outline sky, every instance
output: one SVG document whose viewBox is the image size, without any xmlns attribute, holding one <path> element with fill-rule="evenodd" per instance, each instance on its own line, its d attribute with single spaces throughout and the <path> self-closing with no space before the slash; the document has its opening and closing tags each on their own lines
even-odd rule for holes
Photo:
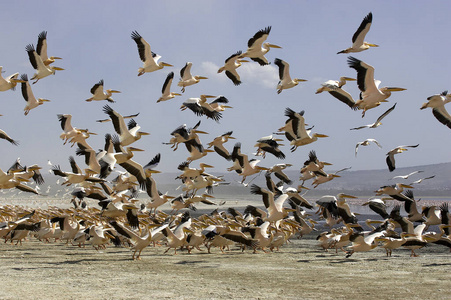
<svg viewBox="0 0 451 300">
<path fill-rule="evenodd" d="M 101 109 L 107 102 L 86 102 L 92 86 L 103 78 L 106 89 L 119 90 L 110 106 L 121 115 L 140 113 L 135 119 L 143 131 L 151 133 L 132 145 L 146 151 L 135 154 L 134 160 L 144 165 L 157 153 L 161 153 L 161 162 L 157 169 L 164 172 L 178 172 L 177 166 L 190 155 L 182 144 L 176 152 L 162 143 L 170 141 L 172 131 L 182 124 L 192 127 L 201 119 L 200 129 L 210 134 L 199 136 L 204 146 L 218 136 L 230 130 L 235 138 L 224 145 L 231 151 L 236 141 L 242 144 L 242 152 L 262 161 L 258 164 L 267 168 L 277 163 L 293 163 L 292 170 L 300 169 L 310 150 L 315 150 L 319 159 L 333 164 L 328 171 L 349 167 L 353 170 L 384 169 L 386 152 L 400 145 L 421 145 L 396 156 L 397 168 L 451 162 L 451 131 L 435 119 L 430 109 L 419 110 L 428 97 L 451 88 L 450 41 L 445 32 L 451 27 L 449 15 L 451 3 L 444 1 L 432 1 L 425 5 L 423 1 L 132 1 L 24 1 L 8 3 L 0 12 L 4 26 L 1 32 L 0 62 L 5 77 L 17 72 L 31 77 L 34 73 L 25 50 L 25 45 L 37 43 L 38 33 L 47 31 L 48 54 L 64 58 L 52 64 L 65 69 L 32 85 L 34 96 L 52 100 L 33 110 L 25 117 L 23 110 L 25 103 L 20 90 L 0 92 L 0 127 L 21 144 L 17 147 L 0 140 L 0 168 L 6 171 L 19 156 L 23 165 L 37 164 L 48 170 L 48 160 L 69 172 L 69 156 L 75 156 L 76 147 L 65 146 L 59 137 L 62 131 L 56 114 L 71 114 L 73 127 L 86 128 L 98 134 L 86 140 L 95 149 L 104 148 L 104 134 L 115 132 L 111 123 L 97 123 L 96 120 L 107 118 Z M 373 23 L 365 40 L 380 46 L 351 55 L 375 67 L 375 78 L 382 81 L 381 86 L 404 87 L 405 91 L 393 93 L 388 102 L 368 111 L 363 119 L 360 111 L 353 111 L 327 93 L 314 94 L 323 82 L 343 76 L 356 77 L 356 71 L 347 66 L 347 54 L 335 54 L 351 45 L 351 37 L 369 11 L 373 13 Z M 236 86 L 223 74 L 216 73 L 229 56 L 239 50 L 246 51 L 248 39 L 266 26 L 273 26 L 267 42 L 279 45 L 282 49 L 272 49 L 266 56 L 271 63 L 277 57 L 290 63 L 290 76 L 309 80 L 277 95 L 278 68 L 273 64 L 263 67 L 254 62 L 245 64 L 238 69 L 243 84 Z M 329 136 L 291 152 L 287 140 L 281 148 L 287 159 L 281 160 L 268 154 L 265 159 L 253 155 L 256 151 L 254 144 L 260 138 L 272 134 L 285 124 L 284 110 L 288 107 L 298 112 L 304 110 L 305 121 L 318 132 Z M 233 108 L 225 110 L 219 123 L 179 109 L 183 101 L 203 94 L 225 96 Z M 180 70 L 188 61 L 193 63 L 192 74 L 209 77 L 196 85 L 187 87 L 183 95 L 169 101 L 157 103 L 164 80 L 170 71 L 176 73 L 171 91 L 181 92 L 177 84 Z M 130 36 L 135 29 L 151 46 L 153 51 L 162 56 L 161 60 L 174 66 L 138 77 L 138 68 L 142 66 L 135 43 Z M 195 168 L 202 162 L 215 166 L 210 172 L 224 172 L 233 164 L 214 153 L 210 153 L 205 157 L 190 164 Z M 395 102 L 397 107 L 378 128 L 350 131 L 354 127 L 372 123 Z M 357 158 L 354 153 L 356 143 L 369 138 L 377 139 L 382 146 L 360 147 Z M 355 82 L 348 82 L 344 88 L 357 99 L 359 91 Z M 84 159 L 76 156 L 77 163 L 85 169 Z"/>
</svg>

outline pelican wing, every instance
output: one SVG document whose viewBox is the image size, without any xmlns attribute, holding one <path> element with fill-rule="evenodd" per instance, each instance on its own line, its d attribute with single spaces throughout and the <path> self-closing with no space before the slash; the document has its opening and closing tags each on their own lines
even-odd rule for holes
<svg viewBox="0 0 451 300">
<path fill-rule="evenodd" d="M 358 86 L 362 93 L 366 92 L 371 93 L 379 92 L 374 79 L 374 67 L 371 66 L 362 61 L 355 58 L 349 55 L 348 59 L 348 63 L 349 67 L 354 68 L 357 72 L 357 82 Z"/>
<path fill-rule="evenodd" d="M 435 116 L 437 120 L 446 126 L 450 128 L 451 128 L 451 117 L 449 113 L 447 111 L 444 106 L 440 106 L 440 107 L 433 108 L 432 111 L 433 115 Z"/>
<path fill-rule="evenodd" d="M 47 31 L 42 31 L 38 36 L 38 41 L 36 49 L 36 51 L 40 57 L 41 57 L 42 61 L 46 61 L 48 59 L 47 50 L 47 43 L 46 39 Z"/>
<path fill-rule="evenodd" d="M 150 59 L 152 58 L 152 54 L 150 45 L 143 39 L 137 31 L 133 31 L 131 35 L 131 38 L 135 41 L 137 45 L 140 58 L 143 62 L 145 62 Z"/>
<path fill-rule="evenodd" d="M 372 13 L 370 12 L 362 21 L 359 27 L 352 37 L 353 46 L 360 47 L 358 46 L 363 45 L 364 41 L 366 35 L 370 29 L 372 21 Z"/>
<path fill-rule="evenodd" d="M 329 92 L 329 95 L 330 94 L 337 99 L 342 102 L 349 106 L 350 108 L 354 109 L 355 107 L 355 102 L 350 94 L 346 91 L 340 88 L 338 88 Z"/>
<path fill-rule="evenodd" d="M 260 48 L 265 40 L 266 40 L 271 30 L 271 26 L 269 26 L 264 29 L 259 30 L 253 37 L 248 40 L 248 47 L 251 48 Z"/>
</svg>

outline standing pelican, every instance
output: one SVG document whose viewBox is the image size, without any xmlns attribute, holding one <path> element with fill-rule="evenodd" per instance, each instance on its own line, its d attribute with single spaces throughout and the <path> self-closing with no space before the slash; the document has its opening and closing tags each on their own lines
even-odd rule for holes
<svg viewBox="0 0 451 300">
<path fill-rule="evenodd" d="M 386 155 L 387 155 L 386 162 L 390 172 L 391 172 L 396 169 L 395 164 L 395 160 L 394 155 L 397 154 L 401 153 L 408 150 L 408 149 L 405 148 L 415 148 L 419 146 L 419 144 L 415 145 L 407 146 L 409 145 L 399 146 L 389 151 Z"/>
<path fill-rule="evenodd" d="M 267 43 L 263 43 L 267 38 L 271 30 L 271 26 L 269 26 L 264 29 L 259 30 L 253 37 L 248 40 L 248 48 L 246 52 L 238 56 L 238 58 L 248 57 L 262 66 L 270 64 L 266 58 L 265 55 L 271 48 L 281 48 L 281 47 L 273 44 Z"/>
<path fill-rule="evenodd" d="M 102 79 L 92 87 L 90 91 L 93 95 L 93 96 L 85 101 L 89 102 L 94 100 L 97 101 L 106 100 L 112 103 L 116 102 L 111 98 L 112 93 L 120 93 L 120 91 L 108 89 L 109 90 L 104 91 L 103 87 L 104 83 L 103 79 Z"/>
<path fill-rule="evenodd" d="M 322 88 L 317 89 L 316 94 L 322 93 L 322 92 L 326 91 L 334 97 L 347 105 L 353 110 L 355 106 L 355 102 L 350 94 L 346 91 L 342 89 L 342 86 L 346 84 L 346 81 L 355 81 L 356 79 L 348 77 L 340 77 L 339 81 L 333 80 L 329 80 L 323 83 L 321 87 Z"/>
<path fill-rule="evenodd" d="M 11 89 L 14 90 L 17 84 L 18 83 L 22 81 L 18 79 L 19 73 L 15 73 L 5 78 L 1 75 L 3 66 L 0 66 L 0 91 L 6 91 Z"/>
<path fill-rule="evenodd" d="M 42 31 L 38 36 L 38 41 L 36 49 L 36 51 L 41 58 L 45 66 L 46 65 L 47 66 L 52 63 L 57 59 L 62 59 L 59 57 L 54 56 L 48 57 L 47 52 L 47 31 Z"/>
<path fill-rule="evenodd" d="M 375 143 L 379 148 L 383 148 L 382 147 L 378 142 L 377 140 L 373 139 L 367 139 L 361 142 L 358 142 L 355 147 L 355 156 L 357 156 L 358 147 L 361 146 L 368 146 L 370 143 L 371 142 Z"/>
<path fill-rule="evenodd" d="M 26 74 L 22 74 L 20 78 L 22 79 L 21 88 L 23 97 L 27 103 L 24 109 L 24 114 L 27 116 L 31 109 L 32 109 L 37 107 L 45 102 L 49 102 L 50 100 L 45 99 L 41 98 L 36 99 L 32 92 L 31 87 L 28 81 L 28 78 Z"/>
<path fill-rule="evenodd" d="M 116 112 L 110 106 L 106 105 L 102 108 L 104 112 L 109 115 L 113 123 L 115 131 L 116 131 L 120 138 L 120 142 L 122 146 L 126 146 L 140 139 L 144 135 L 150 135 L 146 132 L 139 131 L 140 127 L 132 118 L 129 122 L 127 127 L 126 125 L 123 116 Z"/>
<path fill-rule="evenodd" d="M 218 73 L 225 71 L 226 76 L 237 86 L 241 84 L 241 80 L 239 75 L 236 70 L 239 66 L 240 67 L 243 62 L 248 62 L 247 60 L 241 59 L 239 57 L 242 53 L 242 51 L 237 51 L 237 52 L 233 54 L 228 58 L 225 61 L 225 62 L 224 66 L 219 69 Z"/>
<path fill-rule="evenodd" d="M 300 82 L 304 82 L 308 80 L 296 78 L 292 79 L 291 78 L 289 71 L 289 64 L 286 62 L 278 58 L 276 58 L 274 62 L 279 68 L 279 78 L 280 80 L 277 86 L 277 93 L 280 94 L 284 88 L 285 89 L 291 88 L 297 86 Z"/>
<path fill-rule="evenodd" d="M 163 101 L 169 100 L 174 98 L 176 96 L 181 96 L 181 94 L 172 92 L 170 91 L 174 75 L 174 72 L 170 72 L 167 76 L 163 85 L 162 90 L 162 95 L 157 101 L 157 103 Z"/>
<path fill-rule="evenodd" d="M 36 72 L 31 79 L 33 80 L 36 79 L 36 80 L 33 84 L 37 82 L 41 79 L 50 75 L 55 74 L 56 70 L 65 70 L 63 69 L 58 67 L 50 66 L 46 66 L 43 61 L 42 59 L 36 51 L 33 45 L 31 44 L 30 44 L 26 46 L 26 50 L 28 54 L 30 62 L 33 67 L 36 71 Z"/>
<path fill-rule="evenodd" d="M 193 85 L 197 83 L 202 79 L 208 79 L 207 77 L 196 75 L 193 76 L 191 73 L 192 62 L 187 62 L 185 66 L 181 69 L 180 74 L 181 78 L 179 82 L 178 81 L 178 86 L 182 87 L 182 92 L 186 91 L 184 87 Z"/>
<path fill-rule="evenodd" d="M 376 122 L 375 122 L 371 124 L 365 125 L 358 127 L 352 128 L 349 130 L 359 130 L 365 128 L 375 128 L 383 124 L 381 123 L 382 119 L 386 117 L 389 113 L 395 109 L 397 103 L 394 104 L 394 105 L 377 118 Z"/>
<path fill-rule="evenodd" d="M 336 54 L 355 52 L 360 52 L 368 49 L 371 47 L 378 47 L 378 45 L 365 42 L 364 40 L 366 35 L 370 29 L 372 21 L 372 13 L 370 12 L 363 20 L 360 25 L 356 32 L 354 34 L 352 38 L 353 43 L 351 47 L 341 51 Z"/>
<path fill-rule="evenodd" d="M 420 109 L 422 110 L 428 108 L 426 107 L 431 107 L 433 115 L 435 116 L 437 120 L 446 126 L 450 128 L 451 128 L 451 116 L 447 111 L 444 106 L 446 103 L 451 102 L 451 97 L 449 94 L 448 96 L 448 91 L 444 91 L 443 93 L 436 95 L 431 96 L 427 98 L 428 102 L 424 103 Z"/>
<path fill-rule="evenodd" d="M 378 88 L 380 81 L 374 79 L 374 67 L 371 66 L 362 61 L 350 56 L 348 59 L 348 64 L 350 68 L 354 68 L 357 72 L 357 80 L 358 86 L 361 92 L 360 100 L 356 101 L 355 105 L 356 109 L 363 109 L 362 118 L 367 110 L 379 106 L 383 102 L 388 102 L 386 99 L 390 97 L 392 91 L 402 91 L 407 89 L 395 87 L 386 87 Z"/>
<path fill-rule="evenodd" d="M 138 69 L 138 76 L 140 76 L 147 72 L 153 72 L 161 69 L 167 66 L 174 66 L 164 62 L 158 63 L 158 61 L 161 57 L 161 56 L 151 51 L 150 45 L 141 37 L 137 31 L 132 31 L 131 38 L 135 41 L 137 45 L 140 58 L 143 63 L 143 67 Z"/>
</svg>

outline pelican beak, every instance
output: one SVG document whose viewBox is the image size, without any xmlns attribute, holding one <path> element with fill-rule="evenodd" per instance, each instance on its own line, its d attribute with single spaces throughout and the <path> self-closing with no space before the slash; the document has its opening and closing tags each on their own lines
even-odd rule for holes
<svg viewBox="0 0 451 300">
<path fill-rule="evenodd" d="M 50 102 L 50 100 L 40 98 L 38 99 L 42 102 Z"/>
<path fill-rule="evenodd" d="M 170 64 L 165 62 L 161 62 L 162 65 L 165 66 L 169 67 L 173 67 L 174 66 Z"/>
<path fill-rule="evenodd" d="M 428 107 L 428 103 L 423 103 L 423 104 L 420 109 L 421 110 L 426 109 Z"/>
<path fill-rule="evenodd" d="M 297 191 L 298 190 L 299 191 L 303 189 L 310 190 L 310 188 L 308 188 L 302 185 L 298 185 Z"/>
<path fill-rule="evenodd" d="M 410 185 L 400 184 L 401 187 L 406 188 L 414 188 L 414 187 Z"/>
<path fill-rule="evenodd" d="M 326 162 L 322 162 L 323 165 L 333 165 L 330 163 Z"/>
<path fill-rule="evenodd" d="M 354 199 L 358 197 L 356 197 L 351 195 L 343 194 L 342 197 L 349 198 L 354 198 Z"/>
<path fill-rule="evenodd" d="M 66 70 L 65 69 L 58 67 L 52 67 L 53 70 L 58 70 L 58 71 L 62 70 Z"/>
<path fill-rule="evenodd" d="M 120 91 L 114 90 L 110 90 L 111 93 L 122 93 Z"/>
<path fill-rule="evenodd" d="M 12 78 L 9 80 L 17 83 L 25 83 L 26 81 L 14 78 Z"/>
<path fill-rule="evenodd" d="M 237 139 L 234 137 L 230 136 L 227 138 L 232 139 Z"/>
<path fill-rule="evenodd" d="M 349 81 L 356 81 L 356 79 L 348 77 L 343 77 L 344 80 Z"/>
<path fill-rule="evenodd" d="M 405 88 L 393 87 L 388 87 L 386 88 L 387 90 L 392 92 L 393 91 L 402 91 L 406 90 Z"/>
<path fill-rule="evenodd" d="M 144 132 L 140 132 L 141 135 L 150 135 L 150 133 Z"/>
<path fill-rule="evenodd" d="M 203 167 L 208 168 L 213 168 L 215 167 L 207 164 L 202 164 Z"/>
<path fill-rule="evenodd" d="M 338 177 L 342 177 L 340 175 L 332 174 L 332 175 L 334 178 Z"/>
<path fill-rule="evenodd" d="M 161 171 L 149 169 L 146 169 L 146 172 L 153 174 L 156 173 L 161 173 Z"/>
<path fill-rule="evenodd" d="M 130 150 L 133 151 L 144 151 L 144 150 L 137 148 L 133 147 L 129 147 Z"/>
<path fill-rule="evenodd" d="M 248 60 L 242 59 L 240 59 L 236 60 L 240 63 L 250 62 Z"/>
<path fill-rule="evenodd" d="M 257 166 L 256 168 L 259 170 L 264 171 L 268 171 L 269 169 L 269 168 Z"/>
<path fill-rule="evenodd" d="M 367 43 L 368 46 L 373 47 L 380 47 L 376 44 L 373 44 Z"/>
<path fill-rule="evenodd" d="M 198 79 L 208 79 L 208 77 L 200 76 L 195 77 Z"/>
<path fill-rule="evenodd" d="M 63 59 L 59 57 L 56 57 L 52 56 L 51 59 Z"/>
<path fill-rule="evenodd" d="M 200 134 L 209 134 L 207 132 L 198 130 L 191 130 L 195 133 Z"/>
<path fill-rule="evenodd" d="M 181 94 L 177 93 L 172 93 L 172 95 L 177 96 L 181 96 Z"/>
<path fill-rule="evenodd" d="M 233 108 L 233 107 L 226 105 L 221 106 L 224 108 Z"/>
<path fill-rule="evenodd" d="M 283 48 L 279 46 L 274 44 L 269 44 L 267 45 L 271 48 Z"/>
<path fill-rule="evenodd" d="M 316 134 L 317 137 L 322 138 L 328 137 L 328 135 L 322 134 Z"/>
</svg>

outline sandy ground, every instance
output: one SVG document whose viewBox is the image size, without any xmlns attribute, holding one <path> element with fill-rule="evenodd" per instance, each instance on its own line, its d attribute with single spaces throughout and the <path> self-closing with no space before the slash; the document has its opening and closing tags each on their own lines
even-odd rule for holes
<svg viewBox="0 0 451 300">
<path fill-rule="evenodd" d="M 451 299 L 450 282 L 451 253 L 446 247 L 434 245 L 418 250 L 419 257 L 409 258 L 410 250 L 396 249 L 392 257 L 385 257 L 385 249 L 377 248 L 369 252 L 357 253 L 346 259 L 343 252 L 323 251 L 317 245 L 314 234 L 300 240 L 296 239 L 276 252 L 252 254 L 249 250 L 242 252 L 235 247 L 223 254 L 217 249 L 213 249 L 211 254 L 194 250 L 191 255 L 184 251 L 174 255 L 172 250 L 164 255 L 166 247 L 162 246 L 144 248 L 141 261 L 131 261 L 132 252 L 127 248 L 116 248 L 110 244 L 105 250 L 97 251 L 88 244 L 84 249 L 58 242 L 47 244 L 30 238 L 21 245 L 0 244 L 1 299 L 41 299 L 46 298 L 71 299 L 132 299 L 156 297 L 160 299 Z"/>
</svg>

